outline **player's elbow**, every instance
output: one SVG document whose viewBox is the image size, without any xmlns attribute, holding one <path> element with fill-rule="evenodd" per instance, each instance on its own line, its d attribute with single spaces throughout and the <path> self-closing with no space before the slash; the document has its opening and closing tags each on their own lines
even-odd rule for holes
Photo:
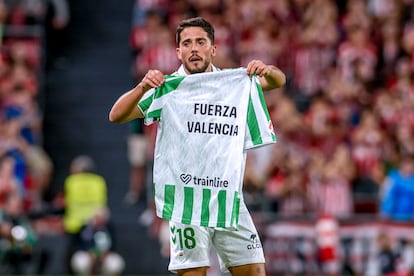
<svg viewBox="0 0 414 276">
<path fill-rule="evenodd" d="M 283 87 L 286 83 L 286 76 L 284 72 L 279 69 L 277 69 L 275 73 L 275 82 L 277 86 L 276 88 L 278 88 Z"/>
<path fill-rule="evenodd" d="M 108 117 L 110 122 L 113 123 L 120 123 L 124 122 L 124 121 L 118 112 L 114 111 L 116 110 L 111 110 Z"/>
<path fill-rule="evenodd" d="M 280 86 L 285 86 L 287 81 L 286 75 L 283 73 L 282 74 L 282 85 Z"/>
<path fill-rule="evenodd" d="M 285 86 L 286 82 L 286 76 L 283 72 L 279 72 L 279 73 L 277 77 L 275 83 L 275 87 L 273 88 L 279 88 Z"/>
<path fill-rule="evenodd" d="M 138 118 L 142 118 L 144 117 L 142 113 L 139 109 L 135 109 L 131 111 L 124 111 L 121 109 L 115 107 L 113 108 L 112 108 L 109 114 L 109 121 L 112 123 L 124 123 L 132 120 Z"/>
<path fill-rule="evenodd" d="M 275 68 L 271 74 L 261 79 L 261 84 L 264 91 L 267 91 L 283 87 L 286 83 L 286 76 L 282 71 L 277 68 Z"/>
<path fill-rule="evenodd" d="M 281 74 L 281 75 L 276 78 L 275 78 L 271 80 L 267 80 L 262 87 L 264 91 L 267 91 L 283 87 L 286 83 L 286 78 L 284 74 Z"/>
</svg>

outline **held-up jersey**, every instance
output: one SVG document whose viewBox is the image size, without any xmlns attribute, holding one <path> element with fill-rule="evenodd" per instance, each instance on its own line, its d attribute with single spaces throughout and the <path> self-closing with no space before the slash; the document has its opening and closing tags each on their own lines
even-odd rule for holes
<svg viewBox="0 0 414 276">
<path fill-rule="evenodd" d="M 187 224 L 218 228 L 228 228 L 237 229 L 240 202 L 245 163 L 245 150 L 267 144 L 277 142 L 257 77 L 250 78 L 246 73 L 246 68 L 238 68 L 206 73 L 187 75 L 176 74 L 166 77 L 166 81 L 161 87 L 148 91 L 138 105 L 145 115 L 145 123 L 150 124 L 159 120 L 155 148 L 153 174 L 155 203 L 157 215 L 161 218 Z"/>
</svg>

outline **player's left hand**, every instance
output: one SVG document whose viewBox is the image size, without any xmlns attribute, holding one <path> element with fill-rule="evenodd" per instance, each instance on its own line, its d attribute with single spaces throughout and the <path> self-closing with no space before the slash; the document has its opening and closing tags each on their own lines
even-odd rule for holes
<svg viewBox="0 0 414 276">
<path fill-rule="evenodd" d="M 271 73 L 272 67 L 268 65 L 267 65 L 260 60 L 253 60 L 249 62 L 247 66 L 247 73 L 249 76 L 253 76 L 255 74 L 261 77 L 264 77 Z"/>
</svg>

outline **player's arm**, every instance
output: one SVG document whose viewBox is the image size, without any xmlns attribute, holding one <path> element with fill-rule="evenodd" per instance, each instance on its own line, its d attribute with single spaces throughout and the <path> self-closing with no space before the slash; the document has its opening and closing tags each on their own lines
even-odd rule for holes
<svg viewBox="0 0 414 276">
<path fill-rule="evenodd" d="M 251 77 L 254 73 L 260 77 L 259 80 L 263 90 L 266 91 L 281 87 L 285 85 L 286 81 L 286 77 L 284 73 L 280 69 L 273 65 L 265 65 L 262 61 L 258 60 L 252 60 L 247 66 L 247 72 Z"/>
<path fill-rule="evenodd" d="M 164 75 L 160 71 L 156 70 L 149 70 L 139 84 L 119 97 L 113 105 L 109 114 L 109 118 L 110 122 L 117 123 L 122 123 L 127 122 L 134 119 L 144 117 L 141 111 L 137 106 L 139 102 L 145 93 L 152 88 L 160 86 L 164 83 Z"/>
</svg>

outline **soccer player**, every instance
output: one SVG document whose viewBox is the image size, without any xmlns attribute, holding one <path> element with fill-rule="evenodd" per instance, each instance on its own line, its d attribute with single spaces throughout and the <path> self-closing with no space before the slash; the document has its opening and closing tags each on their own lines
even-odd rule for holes
<svg viewBox="0 0 414 276">
<path fill-rule="evenodd" d="M 186 225 L 170 221 L 171 237 L 171 253 L 169 269 L 181 275 L 206 275 L 210 264 L 209 259 L 210 254 L 209 250 L 212 244 L 217 251 L 222 268 L 227 269 L 234 275 L 265 275 L 265 262 L 263 250 L 257 232 L 250 215 L 241 196 L 240 203 L 240 211 L 238 221 L 238 229 L 234 230 L 194 225 Z M 177 47 L 176 51 L 178 59 L 183 63 L 174 75 L 180 76 L 208 72 L 215 72 L 219 70 L 211 63 L 216 53 L 216 46 L 214 42 L 214 27 L 202 17 L 197 17 L 184 20 L 178 26 L 176 32 Z M 114 104 L 109 114 L 109 121 L 116 123 L 124 123 L 136 118 L 142 118 L 146 115 L 139 103 L 149 94 L 154 93 L 154 89 L 164 85 L 165 79 L 164 73 L 154 69 L 148 71 L 139 84 L 119 97 Z M 265 91 L 281 87 L 286 83 L 286 78 L 283 72 L 273 65 L 267 65 L 259 60 L 251 60 L 246 68 L 248 76 L 258 75 L 260 86 Z M 188 237 L 185 252 L 177 251 L 182 250 L 175 242 L 175 229 L 181 229 L 180 233 Z"/>
</svg>

